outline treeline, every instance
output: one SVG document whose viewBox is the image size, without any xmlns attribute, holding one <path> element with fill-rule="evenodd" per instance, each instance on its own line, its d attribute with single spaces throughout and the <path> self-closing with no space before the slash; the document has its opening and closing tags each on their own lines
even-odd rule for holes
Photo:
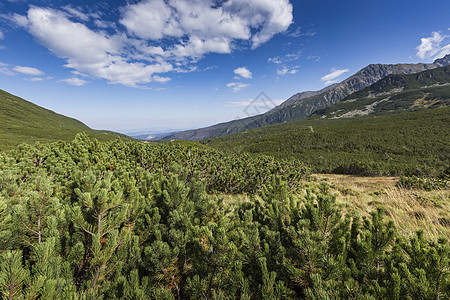
<svg viewBox="0 0 450 300">
<path fill-rule="evenodd" d="M 416 236 L 403 238 L 397 235 L 392 221 L 386 222 L 382 208 L 374 212 L 371 219 L 362 219 L 355 215 L 342 216 L 326 183 L 313 190 L 307 190 L 303 200 L 290 195 L 292 191 L 301 187 L 293 183 L 306 174 L 303 166 L 274 160 L 267 157 L 232 156 L 187 144 L 144 144 L 133 142 L 100 143 L 80 134 L 73 143 L 25 146 L 0 156 L 0 293 L 4 299 L 287 299 L 291 298 L 328 299 L 444 299 L 450 298 L 449 245 L 445 238 L 430 242 L 419 232 Z M 244 203 L 227 204 L 211 193 L 245 192 L 257 196 Z M 214 172 L 226 172 L 224 178 Z"/>
<path fill-rule="evenodd" d="M 390 116 L 344 120 L 307 120 L 265 127 L 225 137 L 204 141 L 204 143 L 215 148 L 236 153 L 246 153 L 271 155 L 280 158 L 296 158 L 305 163 L 313 172 L 360 175 L 365 176 L 399 176 L 440 177 L 448 175 L 448 167 L 450 163 L 450 108 L 439 108 Z"/>
</svg>

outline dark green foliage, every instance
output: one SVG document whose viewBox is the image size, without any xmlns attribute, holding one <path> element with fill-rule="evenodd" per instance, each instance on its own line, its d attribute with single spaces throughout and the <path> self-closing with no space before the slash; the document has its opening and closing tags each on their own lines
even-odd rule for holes
<svg viewBox="0 0 450 300">
<path fill-rule="evenodd" d="M 101 143 L 80 134 L 72 143 L 60 142 L 52 144 L 31 146 L 25 145 L 0 156 L 0 294 L 3 299 L 347 299 L 446 299 L 450 296 L 449 247 L 447 239 L 427 241 L 420 232 L 406 242 L 397 235 L 392 222 L 385 221 L 383 209 L 373 212 L 370 219 L 342 215 L 327 184 L 323 184 L 315 190 L 307 190 L 304 199 L 293 197 L 292 192 L 300 189 L 298 182 L 306 170 L 296 162 L 278 161 L 268 157 L 232 156 L 188 143 L 150 144 L 115 142 Z M 233 205 L 223 203 L 221 197 L 213 193 L 247 192 L 253 200 Z"/>
<path fill-rule="evenodd" d="M 450 161 L 450 126 L 450 108 L 440 108 L 383 117 L 339 120 L 329 120 L 325 119 L 294 122 L 248 131 L 238 134 L 207 141 L 205 143 L 215 148 L 240 153 L 244 152 L 271 155 L 280 158 L 297 158 L 309 166 L 313 172 L 326 173 L 351 174 L 367 176 L 397 175 L 414 176 L 441 176 L 447 172 Z"/>
<path fill-rule="evenodd" d="M 435 177 L 425 178 L 413 176 L 409 177 L 405 176 L 401 176 L 396 184 L 399 187 L 413 189 L 413 188 L 417 189 L 421 189 L 429 191 L 437 189 L 444 189 L 448 187 L 449 183 L 448 179 L 434 178 Z"/>
</svg>

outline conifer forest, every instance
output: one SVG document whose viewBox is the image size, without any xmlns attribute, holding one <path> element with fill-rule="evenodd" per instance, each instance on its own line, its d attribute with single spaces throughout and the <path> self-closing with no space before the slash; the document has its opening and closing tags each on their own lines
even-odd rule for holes
<svg viewBox="0 0 450 300">
<path fill-rule="evenodd" d="M 336 202 L 336 197 L 326 182 L 308 185 L 309 169 L 298 160 L 225 153 L 197 143 L 185 142 L 147 143 L 119 140 L 100 142 L 81 133 L 71 142 L 60 141 L 46 144 L 22 145 L 8 152 L 0 153 L 0 293 L 2 299 L 450 299 L 450 248 L 447 237 L 429 238 L 420 230 L 411 235 L 400 234 L 382 206 L 373 210 L 369 217 L 342 211 Z M 229 201 L 229 195 L 246 195 L 239 201 Z"/>
</svg>

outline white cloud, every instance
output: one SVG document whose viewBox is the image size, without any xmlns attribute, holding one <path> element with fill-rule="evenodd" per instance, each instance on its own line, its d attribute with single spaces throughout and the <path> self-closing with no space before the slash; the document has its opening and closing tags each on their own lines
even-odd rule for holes
<svg viewBox="0 0 450 300">
<path fill-rule="evenodd" d="M 168 89 L 166 88 L 164 88 L 160 87 L 162 88 L 156 88 L 153 90 L 158 91 L 163 91 Z"/>
<path fill-rule="evenodd" d="M 28 80 L 31 80 L 29 81 L 36 82 L 42 81 L 45 79 L 41 77 L 34 77 Z"/>
<path fill-rule="evenodd" d="M 279 56 L 267 59 L 269 60 L 267 61 L 275 64 L 285 64 L 299 59 L 301 55 L 301 51 L 297 51 L 299 52 L 291 53 L 287 54 L 283 56 Z"/>
<path fill-rule="evenodd" d="M 250 86 L 250 84 L 246 84 L 239 82 L 231 82 L 227 84 L 227 87 L 232 88 L 233 92 L 237 92 L 240 91 L 240 90 Z"/>
<path fill-rule="evenodd" d="M 12 76 L 16 75 L 16 73 L 14 73 L 14 72 L 10 70 L 9 65 L 2 62 L 0 62 L 0 73 L 5 75 Z"/>
<path fill-rule="evenodd" d="M 4 39 L 4 35 L 2 31 L 0 31 L 0 40 Z"/>
<path fill-rule="evenodd" d="M 195 66 L 191 66 L 187 68 L 184 68 L 178 67 L 173 70 L 174 72 L 179 73 L 189 73 L 198 71 L 202 71 L 198 69 L 199 68 Z"/>
<path fill-rule="evenodd" d="M 310 56 L 312 55 L 308 56 L 308 60 L 312 60 L 316 62 L 320 61 L 320 56 Z"/>
<path fill-rule="evenodd" d="M 45 73 L 36 68 L 30 67 L 17 66 L 12 69 L 15 71 L 23 74 L 37 76 L 44 75 Z"/>
<path fill-rule="evenodd" d="M 71 85 L 78 86 L 82 86 L 89 82 L 82 79 L 74 77 L 70 78 L 60 80 L 60 81 L 65 82 Z"/>
<path fill-rule="evenodd" d="M 135 87 L 139 87 L 153 81 L 157 81 L 166 78 L 155 74 L 184 70 L 189 71 L 193 68 L 191 64 L 196 62 L 208 53 L 231 53 L 240 43 L 255 48 L 270 39 L 275 35 L 286 31 L 292 22 L 292 4 L 287 0 L 230 0 L 226 1 L 206 0 L 143 0 L 136 3 L 126 5 L 120 9 L 121 15 L 116 23 L 102 20 L 99 14 L 84 11 L 68 4 L 60 10 L 31 6 L 25 16 L 16 14 L 12 15 L 14 22 L 25 29 L 41 44 L 46 47 L 57 56 L 66 60 L 66 67 L 95 78 L 103 78 L 112 83 Z M 95 24 L 99 30 L 95 30 L 85 24 Z M 127 32 L 121 31 L 117 24 L 123 25 Z M 111 28 L 110 32 L 101 28 Z"/>
<path fill-rule="evenodd" d="M 296 65 L 293 65 L 293 61 L 295 61 L 299 59 L 301 55 L 301 51 L 297 51 L 299 52 L 291 53 L 287 54 L 283 56 L 279 56 L 267 59 L 269 60 L 267 61 L 276 64 L 277 66 L 276 74 L 280 76 L 285 76 L 283 75 L 291 74 L 292 75 L 297 73 L 300 66 Z"/>
<path fill-rule="evenodd" d="M 0 73 L 1 73 L 5 75 L 12 76 L 17 74 L 13 72 L 9 69 L 9 68 L 0 66 Z"/>
<path fill-rule="evenodd" d="M 294 75 L 292 74 L 296 74 L 298 72 L 297 68 L 300 66 L 297 66 L 293 68 L 289 68 L 285 67 L 281 69 L 277 69 L 277 75 L 282 76 L 289 74 Z"/>
<path fill-rule="evenodd" d="M 162 0 L 156 0 L 152 1 L 143 1 L 133 4 L 128 5 L 124 10 L 123 18 L 119 22 L 126 27 L 129 32 L 140 38 L 145 39 L 156 40 L 161 39 L 164 35 L 175 37 L 183 37 L 183 32 L 178 27 L 176 20 L 172 19 L 172 8 Z"/>
<path fill-rule="evenodd" d="M 28 26 L 28 18 L 25 16 L 17 14 L 13 14 L 11 17 L 11 20 L 18 25 L 25 28 L 26 27 Z"/>
<path fill-rule="evenodd" d="M 66 67 L 74 69 L 79 72 L 88 74 L 94 77 L 107 79 L 111 83 L 119 83 L 125 85 L 134 87 L 138 84 L 151 82 L 152 74 L 162 72 L 167 72 L 173 69 L 171 64 L 163 61 L 150 64 L 146 64 L 142 62 L 129 61 L 133 59 L 124 50 L 126 40 L 121 36 L 109 36 L 103 33 L 98 33 L 91 30 L 86 26 L 80 23 L 76 23 L 69 20 L 64 13 L 55 10 L 33 7 L 28 10 L 26 28 L 38 41 L 49 49 L 59 57 L 65 58 L 67 61 Z M 76 83 L 82 83 L 79 81 L 72 81 Z"/>
<path fill-rule="evenodd" d="M 153 77 L 153 81 L 161 83 L 165 83 L 171 80 L 171 78 L 167 77 L 163 77 L 156 75 L 154 76 Z"/>
<path fill-rule="evenodd" d="M 27 78 L 25 79 L 33 82 L 46 80 L 51 79 L 53 78 L 49 76 L 45 77 L 38 77 L 44 75 L 45 73 L 38 69 L 37 68 L 20 66 L 14 66 L 0 62 L 0 73 L 11 76 L 18 75 L 17 73 L 19 73 L 32 76 L 37 76 L 35 77 Z"/>
<path fill-rule="evenodd" d="M 252 77 L 252 72 L 249 71 L 248 68 L 244 67 L 240 67 L 236 69 L 233 72 L 238 75 L 246 79 L 251 79 Z"/>
<path fill-rule="evenodd" d="M 282 64 L 283 62 L 279 56 L 276 57 L 267 59 L 269 60 L 267 61 L 270 62 L 271 62 L 275 64 Z"/>
<path fill-rule="evenodd" d="M 90 17 L 79 9 L 74 7 L 70 4 L 62 7 L 67 13 L 68 15 L 79 19 L 83 21 L 87 21 L 91 18 Z"/>
<path fill-rule="evenodd" d="M 191 1 L 177 0 L 145 0 L 134 4 L 127 5 L 123 11 L 123 16 L 119 23 L 125 26 L 130 33 L 142 39 L 149 40 L 159 40 L 163 38 L 186 38 L 187 42 L 180 42 L 174 50 L 182 52 L 187 48 L 187 53 L 194 53 L 200 56 L 208 52 L 228 53 L 232 50 L 231 43 L 235 40 L 250 40 L 254 49 L 271 38 L 276 34 L 287 30 L 293 19 L 292 13 L 293 7 L 288 0 L 230 0 L 222 3 L 211 0 L 195 0 Z"/>
<path fill-rule="evenodd" d="M 331 72 L 328 74 L 322 77 L 321 76 L 321 81 L 322 81 L 326 82 L 323 84 L 328 85 L 337 82 L 339 78 L 338 77 L 347 72 L 349 72 L 349 69 L 338 69 L 332 68 Z"/>
<path fill-rule="evenodd" d="M 416 47 L 417 52 L 416 55 L 422 59 L 436 59 L 444 57 L 446 54 L 450 53 L 450 44 L 445 45 L 441 45 L 443 41 L 447 39 L 450 36 L 443 35 L 439 32 L 432 32 L 432 36 L 425 38 L 421 38 L 421 44 Z"/>
</svg>

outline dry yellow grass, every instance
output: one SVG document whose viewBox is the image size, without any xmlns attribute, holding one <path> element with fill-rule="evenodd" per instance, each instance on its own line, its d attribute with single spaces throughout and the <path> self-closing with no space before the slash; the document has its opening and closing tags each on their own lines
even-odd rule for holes
<svg viewBox="0 0 450 300">
<path fill-rule="evenodd" d="M 445 236 L 450 239 L 450 189 L 429 191 L 400 188 L 396 187 L 397 177 L 358 177 L 345 175 L 325 174 L 319 175 L 312 175 L 312 180 L 305 183 L 305 187 L 318 191 L 320 183 L 325 181 L 329 184 L 331 193 L 337 195 L 337 204 L 341 207 L 344 214 L 348 212 L 370 217 L 370 213 L 380 206 L 385 209 L 386 217 L 392 219 L 399 234 L 409 237 L 422 228 L 426 237 L 436 240 L 440 236 Z M 245 195 L 228 195 L 220 194 L 219 197 L 223 200 L 224 204 L 233 206 L 240 203 L 251 201 L 253 197 Z M 304 191 L 294 196 L 301 198 L 305 195 Z"/>
<path fill-rule="evenodd" d="M 419 229 L 423 229 L 425 234 L 429 237 L 435 239 L 439 236 L 445 236 L 450 238 L 450 189 L 429 191 L 399 188 L 394 185 L 399 178 L 393 177 L 359 177 L 343 175 L 313 175 L 313 181 L 318 182 L 324 181 L 328 182 L 332 190 L 337 196 L 337 201 L 342 207 L 344 211 L 357 212 L 364 216 L 368 216 L 377 206 L 381 206 L 385 208 L 387 217 L 391 218 L 400 234 L 410 235 Z"/>
</svg>

